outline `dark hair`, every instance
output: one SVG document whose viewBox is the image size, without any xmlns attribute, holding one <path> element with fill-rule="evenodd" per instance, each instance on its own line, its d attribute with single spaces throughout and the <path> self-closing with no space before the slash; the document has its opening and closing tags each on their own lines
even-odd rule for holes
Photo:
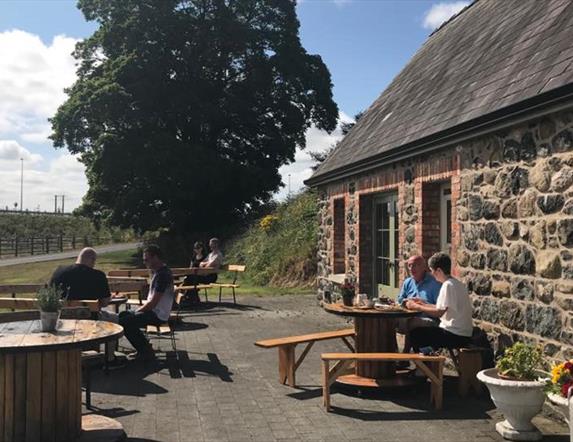
<svg viewBox="0 0 573 442">
<path fill-rule="evenodd" d="M 428 262 L 429 267 L 434 270 L 440 269 L 447 275 L 451 275 L 451 259 L 447 254 L 442 252 L 438 252 L 431 256 Z"/>
<path fill-rule="evenodd" d="M 150 244 L 152 245 L 148 245 L 144 248 L 143 252 L 148 254 L 152 256 L 155 256 L 161 259 L 162 258 L 162 254 L 161 250 L 158 245 Z"/>
<path fill-rule="evenodd" d="M 194 243 L 193 248 L 193 249 L 200 248 L 203 250 L 205 249 L 205 247 L 203 243 L 199 241 L 198 241 Z"/>
</svg>

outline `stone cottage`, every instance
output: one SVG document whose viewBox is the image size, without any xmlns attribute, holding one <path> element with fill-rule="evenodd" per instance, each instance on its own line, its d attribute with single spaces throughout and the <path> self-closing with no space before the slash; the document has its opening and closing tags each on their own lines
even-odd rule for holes
<svg viewBox="0 0 573 442">
<path fill-rule="evenodd" d="M 550 357 L 573 356 L 573 0 L 477 0 L 431 35 L 396 78 L 366 112 L 335 150 L 306 183 L 320 194 L 319 277 L 345 273 L 355 280 L 360 291 L 374 295 L 395 294 L 406 275 L 405 260 L 414 253 L 428 257 L 439 249 L 451 253 L 455 274 L 467 283 L 472 293 L 476 322 L 488 331 L 497 345 L 504 346 L 516 339 L 539 343 Z M 323 291 L 329 282 L 321 279 L 319 290 Z"/>
</svg>

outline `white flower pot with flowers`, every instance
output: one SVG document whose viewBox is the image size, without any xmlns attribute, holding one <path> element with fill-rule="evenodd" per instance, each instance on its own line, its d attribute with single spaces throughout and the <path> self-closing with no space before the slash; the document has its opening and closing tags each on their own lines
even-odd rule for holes
<svg viewBox="0 0 573 442">
<path fill-rule="evenodd" d="M 570 441 L 573 442 L 573 430 L 572 426 L 573 418 L 573 401 L 570 399 L 573 394 L 573 361 L 566 361 L 553 367 L 551 371 L 551 380 L 547 385 L 547 389 L 546 389 L 549 401 L 556 406 L 569 426 L 570 430 Z"/>
<path fill-rule="evenodd" d="M 534 441 L 542 439 L 542 435 L 539 431 L 531 422 L 532 418 L 540 412 L 545 398 L 544 389 L 548 380 L 540 370 L 541 362 L 541 352 L 538 348 L 521 343 L 516 343 L 505 351 L 504 355 L 497 363 L 495 368 L 480 371 L 476 377 L 488 387 L 492 399 L 497 408 L 503 413 L 505 420 L 496 424 L 496 429 L 500 435 L 509 440 L 526 441 Z"/>
</svg>

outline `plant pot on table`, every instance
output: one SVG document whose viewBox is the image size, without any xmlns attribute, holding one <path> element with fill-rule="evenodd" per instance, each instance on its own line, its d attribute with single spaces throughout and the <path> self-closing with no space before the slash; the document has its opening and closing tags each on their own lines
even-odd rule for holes
<svg viewBox="0 0 573 442">
<path fill-rule="evenodd" d="M 41 327 L 41 332 L 51 332 L 56 330 L 56 329 L 60 314 L 60 311 L 54 312 L 50 312 L 40 311 Z"/>
<path fill-rule="evenodd" d="M 346 306 L 352 306 L 353 304 L 354 297 L 354 293 L 352 292 L 343 292 L 342 295 L 343 304 Z"/>
</svg>

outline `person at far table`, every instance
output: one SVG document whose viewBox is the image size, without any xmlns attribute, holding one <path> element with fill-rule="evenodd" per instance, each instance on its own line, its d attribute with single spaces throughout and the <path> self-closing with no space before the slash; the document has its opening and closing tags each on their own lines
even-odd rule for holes
<svg viewBox="0 0 573 442">
<path fill-rule="evenodd" d="M 442 284 L 436 280 L 427 270 L 426 261 L 422 256 L 416 255 L 409 258 L 407 262 L 407 266 L 410 276 L 404 280 L 397 301 L 401 305 L 405 305 L 406 301 L 410 299 L 419 299 L 429 304 L 435 305 Z M 428 315 L 421 315 L 423 316 L 408 318 L 402 318 L 398 320 L 397 331 L 405 336 L 403 353 L 409 353 L 411 349 L 410 339 L 409 334 L 412 329 L 420 327 L 434 327 L 438 325 L 438 320 Z M 408 365 L 408 361 L 404 361 L 402 365 Z"/>
<path fill-rule="evenodd" d="M 151 345 L 140 329 L 149 325 L 159 325 L 168 321 L 173 303 L 174 297 L 174 288 L 172 272 L 163 262 L 160 247 L 151 244 L 143 250 L 143 262 L 152 272 L 152 276 L 147 301 L 135 311 L 130 310 L 119 313 L 119 324 L 123 326 L 125 336 L 137 352 L 134 358 L 146 360 L 154 359 L 155 355 Z"/>
<path fill-rule="evenodd" d="M 219 246 L 219 240 L 216 238 L 211 238 L 209 242 L 210 253 L 207 255 L 206 259 L 198 263 L 198 268 L 206 268 L 216 270 L 212 273 L 203 275 L 189 275 L 185 278 L 184 283 L 185 286 L 195 286 L 201 284 L 210 284 L 216 282 L 218 276 L 217 271 L 221 268 L 224 258 Z M 186 295 L 192 304 L 199 304 L 200 302 L 198 291 L 193 289 L 186 292 Z"/>
<path fill-rule="evenodd" d="M 105 273 L 94 268 L 96 263 L 97 255 L 96 251 L 92 248 L 87 247 L 81 250 L 76 260 L 76 263 L 72 265 L 58 268 L 51 277 L 50 284 L 61 288 L 64 292 L 64 297 L 69 300 L 97 300 L 100 308 L 100 319 L 111 322 L 118 323 L 118 318 L 117 314 L 101 309 L 109 305 L 112 296 Z"/>
<path fill-rule="evenodd" d="M 439 319 L 439 327 L 427 328 L 415 328 L 411 330 L 410 336 L 412 345 L 417 352 L 422 349 L 426 352 L 438 348 L 458 348 L 467 346 L 470 342 L 473 330 L 472 317 L 472 307 L 467 288 L 463 283 L 451 276 L 451 259 L 446 253 L 436 253 L 429 260 L 429 266 L 433 276 L 442 284 L 436 304 L 432 305 L 418 298 L 411 299 L 406 301 L 406 308 L 422 312 L 432 317 Z"/>
<path fill-rule="evenodd" d="M 193 249 L 193 253 L 190 264 L 190 268 L 196 268 L 200 266 L 200 263 L 204 261 L 207 257 L 207 252 L 206 254 L 204 243 L 198 241 L 194 243 Z"/>
</svg>

